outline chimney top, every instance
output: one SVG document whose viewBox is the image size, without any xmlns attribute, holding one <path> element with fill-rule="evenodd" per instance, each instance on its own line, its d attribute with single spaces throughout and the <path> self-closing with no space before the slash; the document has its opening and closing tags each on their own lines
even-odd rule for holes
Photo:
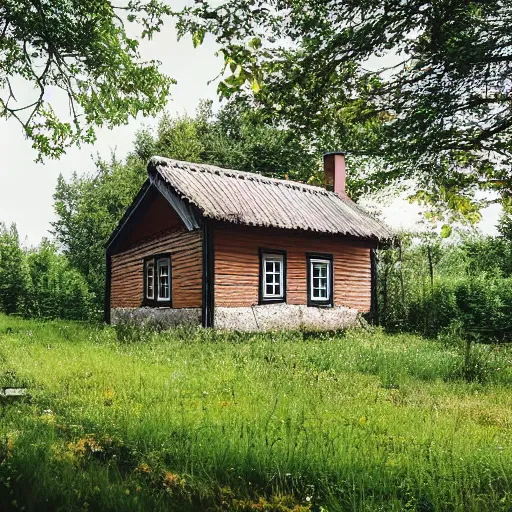
<svg viewBox="0 0 512 512">
<path fill-rule="evenodd" d="M 341 155 L 345 156 L 346 154 L 346 152 L 344 151 L 335 151 L 331 152 L 327 152 L 322 155 L 325 157 L 331 155 Z"/>
<path fill-rule="evenodd" d="M 345 152 L 339 151 L 327 153 L 323 154 L 324 168 L 324 172 L 326 189 L 338 193 L 341 197 L 346 197 L 345 187 L 346 183 L 345 156 Z"/>
</svg>

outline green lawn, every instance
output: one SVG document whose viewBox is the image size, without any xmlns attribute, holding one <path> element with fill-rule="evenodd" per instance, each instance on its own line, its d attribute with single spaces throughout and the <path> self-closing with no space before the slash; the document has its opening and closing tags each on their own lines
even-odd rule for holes
<svg viewBox="0 0 512 512">
<path fill-rule="evenodd" d="M 15 401 L 4 398 L 0 406 L 0 510 L 148 510 L 290 510 L 357 511 L 512 510 L 512 350 L 506 347 L 477 346 L 471 359 L 473 383 L 462 380 L 463 352 L 457 346 L 406 335 L 390 336 L 382 333 L 350 332 L 344 335 L 284 333 L 254 335 L 196 330 L 176 330 L 161 334 L 123 333 L 107 328 L 63 322 L 34 322 L 0 316 L 0 386 L 28 386 L 29 397 Z"/>
</svg>

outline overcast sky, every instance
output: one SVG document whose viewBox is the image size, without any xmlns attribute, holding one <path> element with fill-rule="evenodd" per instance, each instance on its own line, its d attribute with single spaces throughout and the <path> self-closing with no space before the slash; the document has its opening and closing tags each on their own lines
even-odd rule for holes
<svg viewBox="0 0 512 512">
<path fill-rule="evenodd" d="M 100 129 L 97 133 L 98 137 L 95 145 L 69 149 L 59 161 L 49 160 L 44 163 L 34 163 L 37 156 L 29 141 L 24 138 L 20 126 L 13 120 L 0 119 L 0 149 L 2 158 L 0 162 L 0 221 L 8 224 L 15 222 L 22 237 L 28 245 L 37 245 L 42 238 L 49 235 L 50 222 L 55 219 L 52 197 L 59 173 L 67 179 L 74 171 L 81 173 L 94 171 L 93 157 L 97 154 L 107 158 L 113 150 L 118 157 L 124 157 L 131 148 L 135 132 L 144 124 L 153 124 L 154 120 L 140 117 L 126 125 L 112 130 Z M 201 47 L 194 49 L 189 39 L 177 42 L 174 28 L 169 24 L 150 42 L 143 42 L 141 46 L 144 57 L 160 60 L 162 64 L 161 70 L 179 82 L 171 88 L 171 97 L 167 108 L 170 113 L 194 113 L 200 99 L 216 99 L 216 84 L 206 84 L 218 75 L 223 61 L 214 55 L 216 48 L 213 42 L 207 39 Z M 401 201 L 397 201 L 384 209 L 388 222 L 395 227 L 411 228 L 420 217 L 419 209 Z M 484 232 L 495 233 L 494 226 L 499 214 L 499 207 L 495 206 L 485 212 L 481 227 Z M 67 99 L 57 95 L 50 98 L 55 109 L 60 112 L 67 107 Z M 18 100 L 31 99 L 32 89 L 20 85 L 17 94 Z M 329 151 L 337 148 L 325 148 Z"/>
</svg>

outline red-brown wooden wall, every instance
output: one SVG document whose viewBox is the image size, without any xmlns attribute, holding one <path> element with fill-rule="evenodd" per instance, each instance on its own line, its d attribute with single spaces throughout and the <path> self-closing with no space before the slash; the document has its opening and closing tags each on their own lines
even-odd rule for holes
<svg viewBox="0 0 512 512">
<path fill-rule="evenodd" d="M 344 306 L 357 309 L 362 312 L 369 311 L 371 303 L 371 283 L 370 244 L 351 240 L 339 236 L 335 237 L 305 233 L 300 235 L 282 230 L 235 226 L 216 226 L 214 234 L 215 262 L 215 306 L 236 307 L 250 306 L 258 303 L 259 263 L 259 248 L 278 249 L 287 251 L 287 304 L 307 304 L 306 252 L 328 253 L 333 255 L 334 265 L 334 301 L 336 306 Z"/>
<path fill-rule="evenodd" d="M 202 230 L 187 232 L 180 219 L 164 198 L 159 195 L 151 199 L 151 203 L 147 211 L 138 221 L 124 241 L 118 253 L 112 255 L 111 286 L 111 308 L 134 308 L 142 306 L 144 279 L 144 257 L 171 252 L 171 288 L 173 308 L 188 308 L 201 307 L 202 299 Z"/>
</svg>

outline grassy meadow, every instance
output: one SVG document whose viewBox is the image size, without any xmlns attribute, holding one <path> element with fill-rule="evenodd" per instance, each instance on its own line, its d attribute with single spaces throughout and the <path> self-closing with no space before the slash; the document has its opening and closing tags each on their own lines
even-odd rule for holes
<svg viewBox="0 0 512 512">
<path fill-rule="evenodd" d="M 426 340 L 409 335 L 386 335 L 378 330 L 328 334 L 285 333 L 245 334 L 182 329 L 156 334 L 62 321 L 40 322 L 0 316 L 0 387 L 26 386 L 30 393 L 23 399 L 0 398 L 0 510 L 50 511 L 158 511 L 162 510 L 247 511 L 499 511 L 512 510 L 512 350 L 504 346 L 474 346 L 469 359 L 454 339 Z"/>
</svg>

